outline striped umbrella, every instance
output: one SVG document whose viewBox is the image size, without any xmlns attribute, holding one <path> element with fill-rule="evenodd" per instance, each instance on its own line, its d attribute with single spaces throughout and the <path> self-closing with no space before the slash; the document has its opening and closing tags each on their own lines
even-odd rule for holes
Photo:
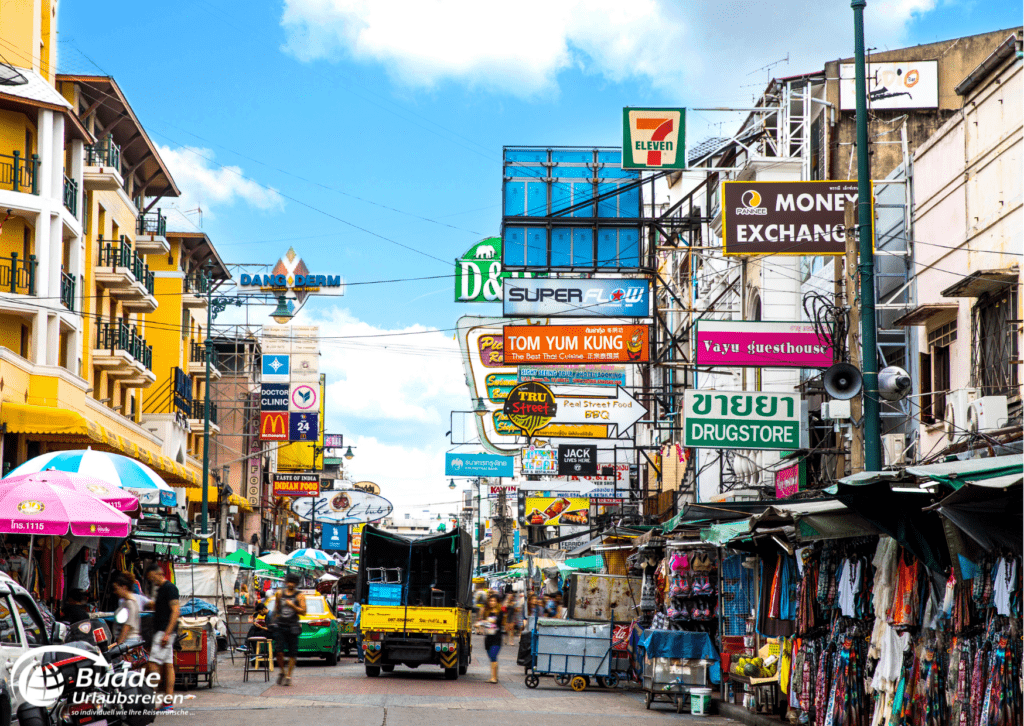
<svg viewBox="0 0 1024 726">
<path fill-rule="evenodd" d="M 289 560 L 302 557 L 307 558 L 317 564 L 323 566 L 334 564 L 335 562 L 332 557 L 322 550 L 311 548 L 301 548 L 290 553 Z"/>
<path fill-rule="evenodd" d="M 8 477 L 34 473 L 50 470 L 81 474 L 97 479 L 130 492 L 138 497 L 140 504 L 151 506 L 176 506 L 176 492 L 155 472 L 143 463 L 122 455 L 87 449 L 49 452 L 28 461 L 9 472 Z"/>
</svg>

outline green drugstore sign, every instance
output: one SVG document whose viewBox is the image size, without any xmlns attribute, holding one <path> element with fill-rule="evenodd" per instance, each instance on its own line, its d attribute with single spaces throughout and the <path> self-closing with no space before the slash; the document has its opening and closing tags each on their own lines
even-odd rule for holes
<svg viewBox="0 0 1024 726">
<path fill-rule="evenodd" d="M 684 396 L 684 446 L 698 448 L 717 448 L 795 450 L 802 447 L 802 414 L 800 396 L 796 394 L 786 394 L 755 392 L 686 390 Z"/>
<path fill-rule="evenodd" d="M 502 302 L 502 280 L 512 277 L 519 278 L 539 276 L 532 273 L 510 272 L 503 271 L 501 262 L 502 256 L 502 241 L 500 237 L 493 237 L 482 240 L 469 249 L 462 257 L 456 260 L 455 289 L 455 302 Z"/>
</svg>

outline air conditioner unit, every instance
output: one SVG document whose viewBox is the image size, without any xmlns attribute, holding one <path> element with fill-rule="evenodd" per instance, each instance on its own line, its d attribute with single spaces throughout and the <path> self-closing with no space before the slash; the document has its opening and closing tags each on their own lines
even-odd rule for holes
<svg viewBox="0 0 1024 726">
<path fill-rule="evenodd" d="M 893 466 L 905 463 L 904 458 L 904 454 L 906 447 L 906 434 L 900 433 L 893 433 L 881 436 L 885 466 Z"/>
<path fill-rule="evenodd" d="M 983 396 L 969 403 L 966 428 L 972 432 L 981 432 L 994 430 L 1006 426 L 1009 418 L 1008 413 L 1008 400 L 1006 396 Z"/>
<path fill-rule="evenodd" d="M 950 391 L 946 396 L 945 410 L 943 416 L 945 434 L 947 441 L 953 441 L 958 438 L 962 438 L 968 431 L 968 412 L 970 403 L 978 397 L 978 388 L 967 388 Z"/>
</svg>

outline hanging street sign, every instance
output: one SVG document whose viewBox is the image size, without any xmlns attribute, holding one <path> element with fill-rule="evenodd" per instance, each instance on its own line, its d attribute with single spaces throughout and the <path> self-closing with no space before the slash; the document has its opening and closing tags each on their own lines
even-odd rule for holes
<svg viewBox="0 0 1024 726">
<path fill-rule="evenodd" d="M 265 441 L 289 441 L 289 415 L 287 411 L 261 411 L 260 416 L 260 420 L 259 439 Z"/>
<path fill-rule="evenodd" d="M 319 439 L 319 413 L 293 412 L 287 414 L 289 418 L 288 440 L 294 442 L 317 442 Z"/>
<path fill-rule="evenodd" d="M 685 140 L 685 108 L 650 108 L 628 107 L 623 109 L 623 132 L 622 169 L 681 169 L 686 167 Z"/>
<path fill-rule="evenodd" d="M 488 477 L 512 477 L 514 473 L 514 459 L 510 456 L 480 453 L 450 453 L 445 454 L 445 476 Z"/>
<path fill-rule="evenodd" d="M 775 474 L 775 479 L 776 499 L 782 499 L 788 498 L 806 489 L 806 460 L 801 460 L 796 463 L 776 471 Z"/>
<path fill-rule="evenodd" d="M 597 445 L 558 445 L 558 473 L 561 475 L 592 476 L 597 474 Z"/>
<path fill-rule="evenodd" d="M 544 526 L 587 525 L 590 521 L 589 513 L 590 503 L 589 498 L 575 497 L 538 497 L 519 491 L 518 496 L 519 521 L 526 526 Z"/>
<path fill-rule="evenodd" d="M 288 294 L 296 298 L 301 304 L 309 294 L 314 294 L 340 296 L 344 294 L 344 281 L 340 275 L 311 273 L 294 249 L 290 248 L 275 265 L 269 274 L 240 274 L 236 284 L 241 293 L 253 293 Z"/>
<path fill-rule="evenodd" d="M 550 386 L 557 385 L 571 385 L 613 387 L 627 385 L 627 367 L 619 365 L 579 365 L 575 366 L 520 366 L 517 370 L 517 382 L 537 381 Z"/>
<path fill-rule="evenodd" d="M 650 325 L 511 326 L 504 327 L 503 341 L 504 345 L 503 353 L 505 365 L 517 365 L 537 363 L 641 363 L 649 361 Z"/>
<path fill-rule="evenodd" d="M 328 492 L 315 499 L 299 499 L 292 503 L 292 510 L 304 518 L 310 518 L 314 510 L 314 500 L 316 521 L 337 524 L 351 524 L 375 522 L 388 516 L 394 510 L 391 502 L 381 496 L 357 490 L 342 490 Z"/>
<path fill-rule="evenodd" d="M 523 474 L 532 475 L 554 475 L 558 473 L 557 458 L 557 451 L 552 448 L 529 446 L 522 451 L 521 457 Z"/>
<path fill-rule="evenodd" d="M 504 286 L 503 303 L 504 317 L 534 316 L 539 317 L 591 317 L 638 318 L 650 316 L 650 281 L 645 279 L 621 278 L 604 278 L 600 279 L 528 279 L 507 281 Z"/>
<path fill-rule="evenodd" d="M 319 410 L 319 386 L 306 383 L 301 383 L 297 384 L 293 382 L 290 387 L 289 402 L 289 410 L 295 412 L 310 412 Z"/>
<path fill-rule="evenodd" d="M 262 382 L 273 383 L 288 383 L 290 376 L 290 355 L 286 354 L 262 354 L 261 379 Z"/>
<path fill-rule="evenodd" d="M 286 383 L 262 383 L 260 387 L 260 411 L 287 411 L 289 402 L 289 385 Z"/>
<path fill-rule="evenodd" d="M 820 337 L 813 322 L 725 321 L 715 320 L 698 320 L 696 324 L 696 365 L 708 366 L 787 367 L 808 368 L 827 368 L 833 364 L 832 336 Z"/>
<path fill-rule="evenodd" d="M 516 385 L 509 393 L 503 408 L 503 412 L 515 426 L 521 430 L 528 436 L 532 436 L 537 430 L 546 426 L 555 416 L 557 409 L 554 395 L 549 387 L 533 381 Z"/>
<path fill-rule="evenodd" d="M 805 445 L 802 423 L 805 419 L 799 394 L 728 391 L 705 391 L 688 389 L 684 393 L 684 447 L 777 450 L 795 450 Z"/>
<path fill-rule="evenodd" d="M 276 498 L 280 496 L 297 497 L 312 497 L 320 494 L 320 475 L 313 473 L 273 473 L 273 494 Z"/>
<path fill-rule="evenodd" d="M 723 255 L 845 255 L 845 208 L 858 205 L 858 181 L 725 181 L 721 185 Z M 873 197 L 872 193 L 872 226 L 874 218 Z"/>
<path fill-rule="evenodd" d="M 500 237 L 491 237 L 478 242 L 456 261 L 455 284 L 455 302 L 469 303 L 478 302 L 498 302 L 502 300 L 503 282 L 509 278 L 522 277 L 532 277 L 535 273 L 511 272 L 502 270 L 502 241 Z"/>
<path fill-rule="evenodd" d="M 614 397 L 579 397 L 557 393 L 555 398 L 558 410 L 553 423 L 560 424 L 598 424 L 615 428 L 620 435 L 646 415 L 647 409 L 622 388 L 617 388 Z"/>
</svg>

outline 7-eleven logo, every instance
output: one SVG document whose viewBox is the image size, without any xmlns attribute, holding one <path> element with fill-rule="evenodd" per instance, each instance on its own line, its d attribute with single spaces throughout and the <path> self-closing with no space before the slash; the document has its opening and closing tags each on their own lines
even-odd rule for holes
<svg viewBox="0 0 1024 726">
<path fill-rule="evenodd" d="M 623 168 L 645 169 L 656 168 L 681 168 L 685 167 L 684 139 L 685 109 L 653 109 L 625 108 L 624 113 L 623 146 Z"/>
</svg>

